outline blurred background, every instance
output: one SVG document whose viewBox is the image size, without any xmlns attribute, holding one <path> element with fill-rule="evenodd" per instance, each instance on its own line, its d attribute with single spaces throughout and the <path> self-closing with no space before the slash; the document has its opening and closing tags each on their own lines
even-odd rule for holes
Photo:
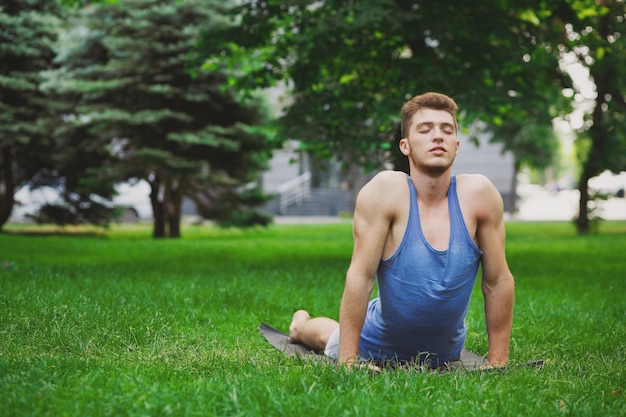
<svg viewBox="0 0 626 417">
<path fill-rule="evenodd" d="M 459 105 L 461 149 L 452 173 L 482 173 L 492 180 L 504 198 L 507 220 L 573 221 L 581 234 L 592 232 L 599 221 L 626 219 L 626 78 L 620 75 L 625 63 L 626 4 L 620 0 L 496 1 L 484 5 L 464 0 L 440 3 L 397 0 L 349 1 L 268 1 L 2 0 L 0 14 L 3 30 L 0 36 L 0 228 L 10 222 L 73 224 L 88 223 L 105 226 L 113 222 L 152 222 L 154 238 L 181 236 L 181 222 L 214 222 L 223 226 L 265 225 L 285 219 L 350 218 L 358 189 L 381 169 L 407 170 L 406 162 L 397 149 L 400 107 L 419 92 L 436 91 L 451 95 Z"/>
</svg>

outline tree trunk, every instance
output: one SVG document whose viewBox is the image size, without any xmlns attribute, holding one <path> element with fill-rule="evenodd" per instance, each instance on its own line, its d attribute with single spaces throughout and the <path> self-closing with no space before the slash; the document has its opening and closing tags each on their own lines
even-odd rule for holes
<svg viewBox="0 0 626 417">
<path fill-rule="evenodd" d="M 159 197 L 161 182 L 159 176 L 155 174 L 154 178 L 151 180 L 149 182 L 151 188 L 150 199 L 153 212 L 153 238 L 165 238 L 165 216 L 163 204 Z"/>
<path fill-rule="evenodd" d="M 605 96 L 604 83 L 600 79 L 596 83 L 598 95 L 592 117 L 593 124 L 589 130 L 591 141 L 591 147 L 584 163 L 582 172 L 578 184 L 578 189 L 580 193 L 579 210 L 579 214 L 576 221 L 577 229 L 579 234 L 588 234 L 591 230 L 591 226 L 589 216 L 589 205 L 590 197 L 588 187 L 588 183 L 589 179 L 599 174 L 602 170 L 604 154 L 605 154 L 605 138 L 606 130 L 604 127 L 604 113 L 601 107 L 605 101 Z"/>
<path fill-rule="evenodd" d="M 165 222 L 162 205 L 159 201 L 155 205 L 154 201 L 152 205 L 153 207 L 153 235 L 152 233 L 153 238 L 165 238 Z"/>
<path fill-rule="evenodd" d="M 165 190 L 163 198 L 163 202 L 165 210 L 165 216 L 168 228 L 168 238 L 180 238 L 181 234 L 181 228 L 182 192 L 185 186 L 185 178 L 183 174 L 169 176 L 164 186 Z"/>
<path fill-rule="evenodd" d="M 181 216 L 182 196 L 180 196 L 177 190 L 170 186 L 169 191 L 165 193 L 165 198 L 164 205 L 166 208 L 166 217 L 168 229 L 168 238 L 180 238 L 181 234 Z"/>
<path fill-rule="evenodd" d="M 149 182 L 151 187 L 150 199 L 153 210 L 153 238 L 180 238 L 181 234 L 182 194 L 185 183 L 184 177 L 176 179 L 167 177 L 163 180 L 160 175 L 156 174 Z"/>
<path fill-rule="evenodd" d="M 181 222 L 181 216 L 180 203 L 177 208 L 172 207 L 168 214 L 169 238 L 180 238 L 181 234 L 180 226 Z M 173 202 L 171 205 L 174 206 Z"/>
<path fill-rule="evenodd" d="M 580 193 L 579 214 L 576 222 L 578 234 L 588 234 L 591 230 L 591 223 L 589 217 L 589 211 L 588 204 L 590 199 L 588 187 L 588 180 L 598 174 L 602 171 L 604 159 L 610 150 L 606 149 L 606 140 L 607 130 L 605 127 L 605 121 L 603 108 L 606 104 L 606 97 L 610 95 L 611 91 L 610 84 L 617 75 L 616 67 L 607 64 L 608 56 L 605 56 L 602 64 L 597 63 L 590 67 L 590 74 L 596 85 L 597 96 L 595 106 L 592 115 L 592 125 L 589 131 L 591 142 L 591 146 L 586 160 L 583 165 L 583 169 L 579 180 L 578 187 Z M 601 17 L 598 30 L 602 39 L 607 39 L 609 34 L 608 23 L 609 15 Z"/>
<path fill-rule="evenodd" d="M 589 164 L 589 159 L 586 163 L 578 183 L 578 189 L 580 194 L 579 207 L 579 214 L 576 223 L 578 234 L 585 234 L 589 233 L 591 229 L 590 224 L 588 208 L 589 196 L 588 185 L 588 181 L 591 177 L 588 173 L 589 169 L 587 168 Z"/>
<path fill-rule="evenodd" d="M 8 220 L 11 214 L 14 204 L 14 197 L 15 187 L 12 168 L 13 161 L 12 154 L 12 149 L 10 146 L 6 146 L 1 149 L 0 156 L 0 231 L 2 231 L 3 226 Z"/>
</svg>

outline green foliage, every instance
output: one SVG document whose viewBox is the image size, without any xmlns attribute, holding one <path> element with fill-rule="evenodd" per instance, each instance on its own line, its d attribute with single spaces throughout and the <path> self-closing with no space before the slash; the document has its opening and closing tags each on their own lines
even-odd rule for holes
<svg viewBox="0 0 626 417">
<path fill-rule="evenodd" d="M 286 330 L 294 309 L 306 307 L 314 314 L 336 317 L 352 246 L 350 224 L 297 226 L 274 226 L 264 229 L 226 229 L 188 226 L 182 239 L 152 242 L 149 226 L 115 227 L 100 235 L 25 236 L 12 226 L 0 239 L 0 386 L 0 407 L 5 415 L 46 416 L 50 415 L 135 416 L 149 415 L 226 416 L 260 416 L 300 414 L 315 416 L 361 415 L 498 416 L 623 416 L 626 385 L 624 312 L 626 223 L 602 223 L 599 235 L 578 237 L 571 223 L 507 223 L 507 258 L 516 278 L 516 303 L 510 369 L 497 373 L 426 373 L 384 372 L 377 375 L 308 363 L 282 355 L 267 344 L 255 329 L 262 320 Z M 487 347 L 479 286 L 475 287 L 468 317 L 468 348 L 484 354 Z M 525 360 L 547 358 L 547 365 L 540 371 L 515 366 Z"/>
<path fill-rule="evenodd" d="M 84 9 L 65 38 L 79 37 L 84 40 L 79 43 L 68 43 L 60 58 L 62 69 L 51 75 L 47 87 L 61 96 L 77 100 L 75 126 L 83 135 L 83 140 L 94 141 L 99 149 L 107 149 L 108 153 L 89 175 L 113 183 L 128 179 L 145 179 L 152 188 L 151 200 L 155 221 L 154 237 L 178 237 L 180 230 L 181 206 L 183 198 L 190 198 L 202 206 L 199 211 L 206 214 L 225 213 L 242 209 L 251 210 L 237 190 L 255 183 L 270 156 L 270 143 L 264 132 L 250 128 L 264 122 L 260 101 L 240 104 L 234 95 L 219 88 L 226 83 L 226 77 L 218 71 L 198 71 L 195 48 L 199 36 L 221 21 L 217 3 L 202 1 L 140 1 L 126 0 L 112 5 L 104 4 Z M 209 217 L 220 221 L 225 217 Z"/>
<path fill-rule="evenodd" d="M 325 158 L 338 157 L 367 166 L 380 166 L 389 160 L 400 166 L 389 144 L 399 139 L 397 112 L 404 101 L 417 93 L 435 90 L 451 95 L 460 103 L 462 123 L 466 126 L 480 118 L 495 135 L 494 140 L 513 152 L 517 166 L 531 164 L 537 168 L 554 158 L 554 135 L 546 134 L 554 117 L 564 115 L 587 99 L 596 103 L 585 125 L 593 144 L 586 158 L 579 183 L 581 194 L 579 231 L 588 231 L 587 180 L 605 170 L 622 171 L 626 165 L 626 84 L 619 71 L 625 64 L 626 4 L 622 1 L 567 0 L 531 1 L 494 1 L 479 4 L 464 0 L 449 2 L 422 2 L 379 0 L 364 2 L 337 0 L 314 3 L 298 0 L 284 1 L 247 1 L 230 11 L 236 24 L 207 35 L 203 44 L 206 56 L 220 57 L 207 60 L 207 68 L 225 68 L 237 74 L 245 74 L 241 81 L 228 83 L 234 88 L 247 89 L 271 84 L 279 80 L 290 80 L 295 98 L 280 122 L 286 136 L 303 140 L 307 149 Z M 579 86 L 573 82 L 563 65 L 564 56 L 589 69 L 597 93 L 595 97 L 563 94 L 563 89 L 576 92 Z"/>
<path fill-rule="evenodd" d="M 501 142 L 503 147 L 503 151 L 509 151 L 516 156 L 516 164 L 518 168 L 525 167 L 540 169 L 545 169 L 554 165 L 557 157 L 560 146 L 559 140 L 554 131 L 551 125 L 537 124 L 530 120 L 525 123 L 505 123 L 495 129 L 495 134 L 494 141 Z"/>
<path fill-rule="evenodd" d="M 272 223 L 272 219 L 271 215 L 266 214 L 253 211 L 249 212 L 238 211 L 234 212 L 227 213 L 227 217 L 220 221 L 219 225 L 226 228 L 231 227 L 235 227 L 239 228 L 244 227 L 248 227 L 258 225 L 267 226 Z"/>
<path fill-rule="evenodd" d="M 87 6 L 91 4 L 95 4 L 104 3 L 114 4 L 118 3 L 119 0 L 61 0 L 61 4 L 65 6 L 72 7 L 78 7 Z"/>
<path fill-rule="evenodd" d="M 21 187 L 30 183 L 38 173 L 53 170 L 53 162 L 50 157 L 56 146 L 49 134 L 57 116 L 52 106 L 38 87 L 43 78 L 40 72 L 52 66 L 55 54 L 53 48 L 62 13 L 59 5 L 53 0 L 7 0 L 0 3 L 0 96 L 0 230 L 10 216 L 14 203 L 14 193 Z"/>
<path fill-rule="evenodd" d="M 286 136 L 303 140 L 309 149 L 324 157 L 343 153 L 365 165 L 372 163 L 380 166 L 389 156 L 390 143 L 398 140 L 398 111 L 405 100 L 420 92 L 441 91 L 454 97 L 461 105 L 463 122 L 467 125 L 479 118 L 488 123 L 490 128 L 506 124 L 520 125 L 530 121 L 538 125 L 550 125 L 551 118 L 569 109 L 560 89 L 570 83 L 558 66 L 558 49 L 549 44 L 552 39 L 545 33 L 551 14 L 548 4 L 522 2 L 492 2 L 483 5 L 467 1 L 419 3 L 383 0 L 360 2 L 339 0 L 317 3 L 294 1 L 247 2 L 232 11 L 238 24 L 207 35 L 203 45 L 206 56 L 220 56 L 207 62 L 207 68 L 223 68 L 246 75 L 234 88 L 252 88 L 271 84 L 277 80 L 291 80 L 295 99 L 281 121 Z M 500 142 L 511 143 L 512 137 L 497 137 Z"/>
<path fill-rule="evenodd" d="M 72 198 L 75 197 L 75 193 L 67 197 L 67 201 L 70 201 L 69 205 L 47 203 L 40 207 L 36 213 L 27 215 L 38 224 L 56 224 L 61 226 L 70 225 L 75 225 L 85 223 L 107 227 L 110 221 L 119 211 L 112 206 L 87 200 L 83 200 L 73 201 Z M 84 208 L 88 204 L 88 209 Z"/>
</svg>

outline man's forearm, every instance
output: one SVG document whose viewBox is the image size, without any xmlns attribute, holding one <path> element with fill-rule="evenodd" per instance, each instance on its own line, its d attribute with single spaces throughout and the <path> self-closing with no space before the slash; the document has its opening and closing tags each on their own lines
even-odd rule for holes
<svg viewBox="0 0 626 417">
<path fill-rule="evenodd" d="M 367 285 L 367 281 L 350 279 L 348 277 L 343 295 L 340 310 L 340 328 L 339 363 L 351 363 L 356 361 L 358 357 L 360 334 L 362 329 L 371 292 L 371 286 Z"/>
<path fill-rule="evenodd" d="M 485 301 L 485 315 L 489 346 L 488 360 L 490 364 L 503 365 L 508 363 L 514 300 L 514 282 L 512 277 L 507 277 L 499 280 L 497 284 L 491 287 L 485 286 L 483 289 Z"/>
</svg>

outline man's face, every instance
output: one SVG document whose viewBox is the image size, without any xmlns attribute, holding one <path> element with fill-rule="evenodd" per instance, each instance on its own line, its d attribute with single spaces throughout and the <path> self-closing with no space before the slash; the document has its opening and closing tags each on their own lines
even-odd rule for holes
<svg viewBox="0 0 626 417">
<path fill-rule="evenodd" d="M 428 173 L 430 175 L 439 175 L 450 168 L 456 156 L 459 146 L 454 118 L 449 112 L 441 110 L 423 109 L 414 114 L 407 137 L 400 140 L 400 150 L 408 157 L 411 168 Z"/>
</svg>

